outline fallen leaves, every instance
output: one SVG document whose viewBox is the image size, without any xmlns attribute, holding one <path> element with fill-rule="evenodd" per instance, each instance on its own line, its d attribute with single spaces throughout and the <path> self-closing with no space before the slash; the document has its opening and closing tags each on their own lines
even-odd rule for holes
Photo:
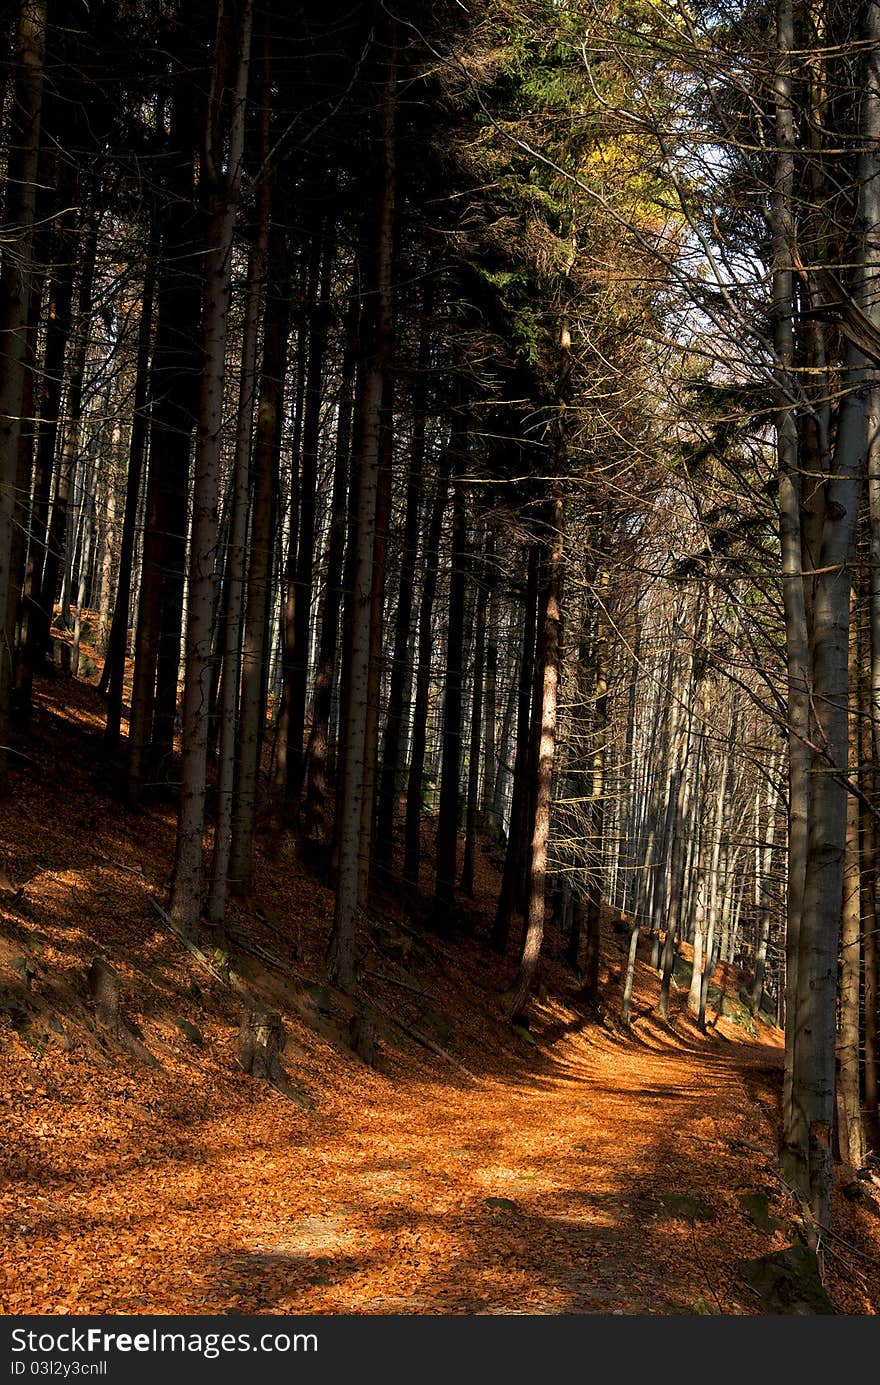
<svg viewBox="0 0 880 1385">
<path fill-rule="evenodd" d="M 266 841 L 260 863 L 261 911 L 234 906 L 230 934 L 248 944 L 248 984 L 284 1016 L 291 1072 L 317 1098 L 316 1110 L 303 1111 L 237 1069 L 234 1049 L 241 1009 L 224 984 L 202 971 L 154 917 L 149 898 L 166 877 L 174 833 L 170 812 L 133 817 L 103 797 L 84 741 L 75 760 L 82 782 L 73 802 L 48 774 L 38 785 L 21 775 L 16 810 L 0 805 L 0 832 L 23 897 L 0 900 L 0 985 L 14 987 L 18 1018 L 0 1009 L 0 1099 L 7 1178 L 0 1186 L 0 1306 L 6 1313 L 686 1313 L 763 1311 L 744 1285 L 741 1262 L 781 1252 L 797 1214 L 781 1192 L 768 1193 L 781 1056 L 778 1047 L 706 1039 L 683 1015 L 674 1033 L 649 1014 L 657 978 L 640 962 L 636 998 L 644 1013 L 635 1038 L 586 1023 L 572 1000 L 566 971 L 547 955 L 544 998 L 533 1006 L 526 1040 L 505 1023 L 480 944 L 468 938 L 442 948 L 385 922 L 365 993 L 448 1052 L 444 1058 L 390 1023 L 382 1030 L 382 1068 L 367 1069 L 345 1047 L 349 1012 L 323 979 L 323 949 L 333 902 L 329 892 L 304 871 L 288 838 Z M 97 1031 L 83 981 L 94 953 L 107 954 L 120 977 L 122 1012 L 163 1066 L 149 1069 Z M 831 1287 L 836 1306 L 846 1312 L 875 1311 L 869 1292 L 841 1273 Z M 843 1200 L 844 1233 L 878 1253 L 866 1210 Z M 78 736 L 98 735 L 99 714 L 84 685 L 76 685 Z M 60 715 L 52 719 L 46 755 L 68 756 L 72 732 Z M 481 861 L 475 910 L 485 906 L 496 879 Z M 40 819 L 40 861 L 27 835 Z M 84 838 L 86 816 L 100 826 Z"/>
</svg>

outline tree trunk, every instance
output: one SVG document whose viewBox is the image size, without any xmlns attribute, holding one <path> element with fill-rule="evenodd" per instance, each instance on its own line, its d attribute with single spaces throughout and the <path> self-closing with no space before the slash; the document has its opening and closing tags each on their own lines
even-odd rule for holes
<svg viewBox="0 0 880 1385">
<path fill-rule="evenodd" d="M 564 546 L 564 504 L 559 482 L 567 473 L 568 449 L 568 423 L 566 413 L 569 397 L 571 365 L 571 337 L 568 316 L 563 315 L 560 331 L 560 366 L 554 434 L 554 487 L 547 544 L 548 569 L 544 613 L 537 660 L 542 675 L 541 734 L 537 769 L 532 831 L 527 925 L 518 974 L 509 1007 L 509 1015 L 512 1020 L 523 1015 L 536 977 L 544 933 L 545 894 L 557 725 L 557 701 L 562 629 L 562 577 Z"/>
<path fill-rule="evenodd" d="M 250 460 L 254 429 L 254 406 L 256 394 L 259 304 L 265 288 L 271 208 L 271 186 L 267 165 L 270 129 L 271 70 L 268 42 L 263 41 L 260 134 L 260 160 L 263 173 L 257 193 L 255 238 L 250 252 L 243 307 L 244 319 L 239 387 L 228 561 L 228 596 L 223 644 L 217 782 L 217 812 L 207 917 L 214 929 L 224 928 L 232 839 L 238 704 L 241 675 L 242 635 L 250 489 Z"/>
<path fill-rule="evenodd" d="M 336 430 L 336 444 L 326 576 L 320 623 L 321 631 L 311 724 L 307 754 L 307 783 L 304 830 L 308 837 L 318 832 L 325 841 L 329 839 L 330 825 L 328 818 L 329 791 L 327 781 L 329 750 L 329 730 L 342 600 L 342 577 L 345 546 L 354 379 L 357 347 L 357 332 L 360 307 L 357 295 L 351 292 L 345 330 L 345 343 Z"/>
<path fill-rule="evenodd" d="M 481 742 L 483 734 L 483 701 L 487 592 L 487 567 L 489 559 L 489 536 L 487 531 L 481 576 L 476 605 L 469 752 L 464 854 L 460 886 L 464 894 L 473 895 L 475 842 L 477 825 L 481 751 Z"/>
<path fill-rule="evenodd" d="M 774 342 L 778 365 L 776 436 L 779 488 L 781 568 L 786 640 L 789 741 L 789 831 L 786 945 L 786 1040 L 783 1107 L 783 1165 L 790 1178 L 806 1144 L 800 1109 L 794 1099 L 794 1060 L 797 1019 L 799 933 L 803 906 L 809 808 L 809 753 L 810 717 L 807 624 L 802 558 L 801 499 L 797 428 L 791 372 L 794 360 L 794 295 L 792 267 L 795 127 L 792 100 L 792 55 L 794 36 L 791 0 L 777 0 L 777 69 L 774 81 L 776 116 L 777 157 L 772 201 Z"/>
<path fill-rule="evenodd" d="M 345 733 L 344 783 L 339 838 L 339 864 L 333 929 L 330 943 L 329 972 L 331 980 L 344 989 L 351 989 L 355 982 L 355 939 L 362 837 L 362 815 L 372 632 L 371 609 L 377 497 L 380 471 L 383 389 L 392 339 L 392 266 L 394 245 L 397 63 L 393 20 L 389 19 L 390 37 L 382 112 L 382 160 L 375 245 L 375 284 L 377 292 L 377 322 L 374 349 L 365 365 L 361 446 L 358 459 L 359 481 L 356 572 L 354 581 L 349 703 Z"/>
<path fill-rule="evenodd" d="M 381 692 L 381 669 L 385 599 L 385 580 L 391 507 L 393 432 L 393 384 L 390 373 L 387 369 L 383 379 L 380 413 L 379 461 L 369 615 L 370 629 L 370 645 L 363 760 L 361 840 L 358 876 L 358 903 L 364 907 L 368 900 L 371 877 L 378 767 L 379 707 Z M 391 314 L 389 314 L 389 334 L 393 331 Z M 393 347 L 389 344 L 387 357 L 390 361 Z"/>
<path fill-rule="evenodd" d="M 17 695 L 19 706 L 26 715 L 30 710 L 35 663 L 45 658 L 51 613 L 44 615 L 42 578 L 46 560 L 50 501 L 60 427 L 65 358 L 71 333 L 76 234 L 73 202 L 76 195 L 76 179 L 60 160 L 57 194 L 59 205 L 54 230 L 55 263 L 51 275 L 42 365 L 43 387 L 36 441 L 34 490 L 30 518 L 30 540 L 25 576 L 21 647 L 17 671 Z"/>
<path fill-rule="evenodd" d="M 483 829 L 497 831 L 500 824 L 494 815 L 495 789 L 498 772 L 498 755 L 496 743 L 498 653 L 498 613 L 499 597 L 495 553 L 495 532 L 491 521 L 487 521 L 486 543 L 485 578 L 488 590 L 485 661 L 483 688 L 484 713 L 482 790 L 479 813 L 479 822 Z"/>
<path fill-rule="evenodd" d="M 407 691 L 411 684 L 411 668 L 410 635 L 419 531 L 419 520 L 424 478 L 427 388 L 432 328 L 432 296 L 427 292 L 423 307 L 416 377 L 413 388 L 413 430 L 410 451 L 403 532 L 399 592 L 395 620 L 393 649 L 377 808 L 375 862 L 378 875 L 388 877 L 392 862 L 393 833 L 399 775 Z"/>
<path fill-rule="evenodd" d="M 202 315 L 202 368 L 199 400 L 189 570 L 184 697 L 183 702 L 181 783 L 175 856 L 170 903 L 170 915 L 185 937 L 196 937 L 200 910 L 205 809 L 213 618 L 215 607 L 215 558 L 219 527 L 219 489 L 227 333 L 231 292 L 232 244 L 240 187 L 253 15 L 253 0 L 242 0 L 235 37 L 228 31 L 222 6 L 219 11 L 212 80 L 199 193 L 209 215 Z M 231 91 L 225 91 L 229 74 Z"/>
<path fill-rule="evenodd" d="M 13 675 L 11 655 L 16 636 L 9 619 L 17 593 L 14 588 L 19 575 L 12 571 L 22 409 L 26 388 L 25 377 L 32 266 L 31 257 L 37 178 L 46 35 L 46 0 L 21 0 L 15 37 L 13 98 L 14 106 L 8 151 L 5 217 L 5 241 L 0 284 L 0 352 L 5 366 L 0 378 L 0 617 L 5 621 L 0 652 L 0 746 L 0 789 L 6 786 L 6 755 Z"/>
<path fill-rule="evenodd" d="M 456 429 L 451 444 L 454 456 L 451 566 L 447 630 L 442 747 L 441 785 L 436 840 L 435 918 L 440 932 L 451 932 L 451 912 L 454 900 L 458 838 L 460 823 L 460 787 L 462 732 L 462 685 L 467 544 L 467 524 L 461 480 L 463 457 L 464 433 Z"/>
<path fill-rule="evenodd" d="M 553 771 L 556 737 L 557 697 L 561 634 L 561 584 L 564 531 L 563 499 L 557 494 L 553 507 L 553 536 L 549 544 L 547 601 L 537 661 L 542 672 L 541 733 L 532 833 L 527 926 L 519 970 L 509 1007 L 510 1018 L 515 1019 L 523 1014 L 535 980 L 543 940 L 547 859 L 549 842 Z"/>
<path fill-rule="evenodd" d="M 133 804 L 139 801 L 146 779 L 172 751 L 179 662 L 191 440 L 197 404 L 197 381 L 200 364 L 198 341 L 201 301 L 198 276 L 191 269 L 200 244 L 197 215 L 194 206 L 194 166 L 192 154 L 196 136 L 196 97 L 192 72 L 182 67 L 173 93 L 169 151 L 180 151 L 167 176 L 167 199 L 161 210 L 162 259 L 158 274 L 155 335 L 150 384 L 149 452 L 129 734 L 128 797 Z"/>
<path fill-rule="evenodd" d="M 229 869 L 229 887 L 245 896 L 251 888 L 253 872 L 253 847 L 259 771 L 265 723 L 266 665 L 275 544 L 277 484 L 290 313 L 288 250 L 286 232 L 276 223 L 270 230 L 267 279 L 268 287 L 263 333 L 262 363 L 253 462 L 253 496 L 245 617 L 241 663 L 241 685 L 236 776 Z"/>
<path fill-rule="evenodd" d="M 310 320 L 308 360 L 304 401 L 299 490 L 299 531 L 296 556 L 292 659 L 289 674 L 291 682 L 289 719 L 287 724 L 286 797 L 290 804 L 298 802 L 303 785 L 305 719 L 307 696 L 315 539 L 316 495 L 323 379 L 330 312 L 331 277 L 336 249 L 330 241 L 325 249 L 318 279 L 317 300 Z"/>
<path fill-rule="evenodd" d="M 40 586 L 41 600 L 29 623 L 29 632 L 33 630 L 33 667 L 39 667 L 48 651 L 52 616 L 62 574 L 60 617 L 63 625 L 67 625 L 72 560 L 74 556 L 73 531 L 75 507 L 70 504 L 80 460 L 80 442 L 82 430 L 82 407 L 88 351 L 97 242 L 98 221 L 95 208 L 92 204 L 84 215 L 77 308 L 77 323 L 68 365 L 66 419 L 49 529 L 45 563 Z"/>
<path fill-rule="evenodd" d="M 408 775 L 404 835 L 404 880 L 413 895 L 418 892 L 421 851 L 421 797 L 427 741 L 428 713 L 433 635 L 433 612 L 438 576 L 440 542 L 452 460 L 451 444 L 444 449 L 439 462 L 437 483 L 426 536 L 423 560 L 425 570 L 419 608 L 412 742 Z"/>
<path fill-rule="evenodd" d="M 107 717 L 104 736 L 107 747 L 114 749 L 119 742 L 130 614 L 135 543 L 148 424 L 148 401 L 150 349 L 159 246 L 153 233 L 147 254 L 141 299 L 141 309 L 136 356 L 134 394 L 123 519 L 119 548 L 119 563 L 115 602 L 101 682 L 107 694 Z"/>
<path fill-rule="evenodd" d="M 516 745 L 513 775 L 513 784 L 507 847 L 495 918 L 490 935 L 490 946 L 502 956 L 507 949 L 514 908 L 520 857 L 520 843 L 523 835 L 528 801 L 527 775 L 530 743 L 530 708 L 535 665 L 535 644 L 538 614 L 538 577 L 540 561 L 540 550 L 538 544 L 530 544 L 528 556 L 528 569 L 523 620 L 523 644 L 520 662 L 517 710 Z"/>
<path fill-rule="evenodd" d="M 588 841 L 586 867 L 587 881 L 584 924 L 586 943 L 584 970 L 584 995 L 591 1004 L 598 1005 L 601 937 L 601 907 L 604 890 L 602 864 L 604 841 L 607 741 L 609 730 L 609 647 L 608 610 L 610 598 L 610 573 L 606 561 L 602 565 L 597 584 L 598 590 L 594 662 L 595 670 L 595 707 L 592 723 L 592 746 L 589 763 Z M 603 533 L 602 549 L 607 551 L 607 534 Z"/>
<path fill-rule="evenodd" d="M 857 797 L 851 793 L 847 795 L 844 881 L 842 912 L 840 974 L 840 1021 L 838 1045 L 837 1110 L 837 1134 L 839 1154 L 843 1162 L 860 1170 L 866 1162 L 867 1151 L 861 1106 L 860 1075 L 860 1004 L 862 919 L 859 840 L 860 806 Z M 858 647 L 855 600 L 853 595 L 849 643 L 850 689 L 858 693 Z M 849 761 L 851 774 L 855 774 L 859 750 L 858 703 L 849 717 Z"/>
</svg>

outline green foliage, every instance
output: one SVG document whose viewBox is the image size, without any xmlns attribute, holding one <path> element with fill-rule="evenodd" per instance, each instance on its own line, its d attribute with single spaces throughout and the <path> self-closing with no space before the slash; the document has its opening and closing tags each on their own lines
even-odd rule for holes
<svg viewBox="0 0 880 1385">
<path fill-rule="evenodd" d="M 694 1315 L 719 1315 L 719 1309 L 711 1304 L 702 1295 L 695 1300 L 689 1312 Z"/>
</svg>

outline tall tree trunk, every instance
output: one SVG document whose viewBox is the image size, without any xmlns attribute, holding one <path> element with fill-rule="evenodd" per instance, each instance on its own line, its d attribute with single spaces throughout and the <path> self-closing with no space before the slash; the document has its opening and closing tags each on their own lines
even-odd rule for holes
<svg viewBox="0 0 880 1385">
<path fill-rule="evenodd" d="M 376 503 L 373 561 L 369 611 L 370 631 L 370 651 L 367 690 L 362 782 L 361 841 L 358 876 L 358 903 L 364 907 L 368 900 L 371 876 L 378 766 L 379 711 L 385 599 L 385 579 L 391 509 L 393 430 L 393 384 L 390 372 L 386 370 L 383 381 L 380 415 L 379 468 Z M 389 344 L 388 359 L 393 349 Z M 394 330 L 389 321 L 389 333 Z"/>
<path fill-rule="evenodd" d="M 553 535 L 548 545 L 547 601 L 539 645 L 538 664 L 542 671 L 541 734 L 533 815 L 527 925 L 518 974 L 509 1005 L 509 1015 L 513 1020 L 523 1014 L 536 977 L 544 933 L 545 894 L 556 733 L 558 677 L 561 639 L 561 585 L 564 532 L 564 513 L 561 495 L 557 495 L 553 505 Z"/>
<path fill-rule="evenodd" d="M 119 741 L 128 637 L 137 521 L 140 502 L 143 465 L 148 427 L 148 401 L 150 349 L 159 248 L 155 235 L 151 235 L 144 275 L 136 357 L 133 409 L 130 436 L 124 513 L 119 548 L 119 563 L 115 602 L 101 682 L 107 694 L 107 717 L 104 736 L 106 746 L 114 749 Z"/>
<path fill-rule="evenodd" d="M 345 546 L 355 367 L 356 363 L 358 320 L 360 308 L 358 296 L 351 292 L 344 337 L 345 342 L 336 430 L 336 442 L 326 578 L 320 621 L 321 630 L 310 732 L 307 753 L 307 783 L 304 830 L 308 837 L 318 832 L 326 841 L 329 837 L 330 825 L 328 821 L 329 790 L 327 781 L 329 752 L 329 730 L 342 600 L 343 559 Z"/>
<path fill-rule="evenodd" d="M 464 432 L 455 429 L 452 440 L 453 466 L 452 542 L 443 714 L 441 784 L 436 840 L 435 914 L 437 925 L 442 932 L 451 932 L 451 912 L 454 901 L 458 838 L 460 823 L 460 788 L 462 733 L 462 685 L 467 544 L 467 523 L 462 485 Z"/>
<path fill-rule="evenodd" d="M 45 615 L 42 580 L 46 560 L 50 500 L 60 430 L 64 367 L 71 332 L 76 238 L 75 214 L 76 180 L 64 161 L 57 160 L 61 165 L 57 174 L 59 207 L 54 226 L 54 246 L 55 264 L 52 268 L 45 327 L 45 343 L 42 362 L 43 387 L 36 441 L 34 490 L 30 518 L 30 539 L 25 576 L 21 647 L 16 675 L 18 704 L 24 713 L 30 710 L 34 667 L 45 656 L 52 611 Z"/>
<path fill-rule="evenodd" d="M 67 404 L 63 444 L 58 465 L 55 493 L 50 521 L 45 563 L 40 585 L 41 597 L 40 606 L 33 611 L 28 631 L 33 630 L 33 666 L 39 667 L 49 648 L 52 613 L 59 590 L 59 577 L 63 572 L 61 590 L 61 622 L 67 626 L 70 579 L 74 554 L 73 529 L 75 510 L 70 504 L 80 458 L 80 442 L 82 431 L 82 411 L 91 317 L 98 228 L 98 216 L 92 203 L 86 211 L 82 237 L 76 328 L 68 363 Z"/>
<path fill-rule="evenodd" d="M 265 722 L 266 666 L 275 543 L 277 484 L 290 315 L 288 246 L 286 232 L 276 223 L 270 230 L 261 374 L 254 447 L 252 516 L 241 668 L 241 685 L 237 761 L 228 885 L 238 894 L 247 894 L 251 887 L 253 872 L 253 846 L 259 772 Z"/>
<path fill-rule="evenodd" d="M 391 869 L 394 821 L 398 787 L 407 691 L 411 683 L 410 631 L 415 582 L 415 573 L 420 511 L 424 478 L 427 390 L 432 330 L 432 296 L 428 291 L 423 305 L 417 366 L 413 390 L 413 425 L 407 480 L 398 601 L 395 617 L 394 638 L 377 808 L 375 861 L 378 874 L 387 876 Z"/>
<path fill-rule="evenodd" d="M 590 776 L 589 831 L 586 868 L 587 878 L 584 925 L 586 940 L 584 975 L 584 995 L 595 1006 L 599 1001 L 599 978 L 603 884 L 602 860 L 604 841 L 607 741 L 609 730 L 609 651 L 608 605 L 610 598 L 610 572 L 607 562 L 600 559 L 602 566 L 598 579 L 595 649 L 595 707 L 592 729 L 592 746 L 589 769 Z M 603 533 L 602 549 L 607 552 L 607 534 Z"/>
<path fill-rule="evenodd" d="M 829 1226 L 832 1170 L 831 1132 L 835 1106 L 835 1044 L 838 946 L 841 922 L 848 795 L 844 783 L 847 759 L 848 652 L 850 577 L 848 564 L 858 509 L 860 482 L 865 453 L 865 420 L 861 394 L 849 393 L 841 407 L 833 475 L 827 481 L 827 514 L 814 600 L 812 642 L 813 701 L 821 734 L 821 752 L 815 752 L 810 795 L 810 813 L 802 915 L 798 941 L 797 1043 L 794 1056 L 793 1103 L 800 1113 L 807 1140 L 802 1149 L 797 1187 L 807 1197 L 819 1228 Z M 848 363 L 853 375 L 857 375 L 860 363 L 851 349 Z"/>
<path fill-rule="evenodd" d="M 797 1018 L 799 934 L 803 907 L 809 809 L 810 716 L 807 625 L 802 555 L 801 498 L 797 426 L 791 373 L 794 361 L 794 291 L 792 271 L 795 133 L 792 93 L 792 51 L 794 47 L 792 0 L 777 0 L 777 68 L 774 80 L 777 154 L 772 202 L 774 343 L 778 369 L 776 431 L 777 461 L 779 480 L 780 541 L 787 666 L 787 696 L 789 731 L 789 830 L 786 944 L 786 1039 L 783 1108 L 783 1163 L 790 1178 L 805 1146 L 805 1132 L 800 1109 L 794 1099 L 794 1070 Z"/>
<path fill-rule="evenodd" d="M 0 617 L 4 622 L 0 652 L 0 746 L 0 788 L 5 787 L 7 740 L 13 681 L 12 652 L 16 635 L 9 621 L 16 599 L 17 571 L 13 572 L 15 515 L 18 490 L 22 407 L 26 391 L 27 335 L 31 287 L 33 237 L 46 37 L 46 0 L 21 0 L 15 36 L 13 106 L 8 153 L 5 218 L 7 228 L 0 282 L 0 353 L 5 365 L 0 377 Z"/>
<path fill-rule="evenodd" d="M 481 751 L 483 732 L 483 704 L 487 590 L 487 568 L 489 557 L 489 537 L 487 532 L 476 605 L 470 731 L 464 854 L 460 886 L 464 893 L 472 896 L 474 888 L 474 863 L 478 810 Z"/>
<path fill-rule="evenodd" d="M 181 787 L 169 912 L 184 936 L 196 937 L 200 910 L 205 809 L 213 618 L 215 606 L 215 558 L 219 527 L 219 490 L 227 334 L 231 291 L 232 245 L 240 187 L 253 15 L 253 0 L 241 0 L 236 32 L 222 1 L 219 7 L 211 90 L 200 180 L 200 195 L 208 216 L 202 319 L 202 368 L 199 401 L 189 568 L 184 697 L 183 701 Z"/>
<path fill-rule="evenodd" d="M 488 592 L 485 661 L 483 688 L 484 712 L 482 789 L 479 813 L 479 821 L 484 830 L 497 829 L 499 825 L 493 814 L 496 780 L 498 773 L 498 755 L 496 744 L 498 655 L 498 614 L 499 596 L 495 554 L 495 531 L 491 521 L 487 521 L 485 575 Z"/>
<path fill-rule="evenodd" d="M 850 344 L 844 356 L 842 401 L 839 406 L 833 456 L 821 495 L 822 517 L 821 546 L 814 576 L 810 651 L 816 747 L 812 759 L 806 864 L 797 958 L 797 988 L 791 1102 L 797 1115 L 792 1180 L 809 1202 L 817 1230 L 815 1238 L 819 1252 L 830 1217 L 832 1178 L 832 1127 L 835 1109 L 835 1045 L 838 949 L 842 911 L 847 823 L 848 661 L 850 597 L 850 563 L 867 448 L 866 425 L 871 415 L 864 403 L 874 377 L 861 353 Z M 860 113 L 864 150 L 860 158 L 855 233 L 857 261 L 853 279 L 853 296 L 862 313 L 877 313 L 878 235 L 880 231 L 877 136 L 880 131 L 880 89 L 878 67 L 880 15 L 874 5 L 866 6 L 864 31 L 865 90 Z"/>
<path fill-rule="evenodd" d="M 568 317 L 564 314 L 561 324 L 559 347 L 560 365 L 554 433 L 554 493 L 550 509 L 550 531 L 547 543 L 547 564 L 546 598 L 537 661 L 542 672 L 541 733 L 534 802 L 527 923 L 519 969 L 509 1006 L 509 1016 L 513 1019 L 523 1015 L 536 977 L 544 933 L 545 894 L 557 725 L 557 702 L 562 630 L 562 577 L 564 546 L 564 504 L 559 481 L 567 474 L 568 448 L 568 407 L 571 372 L 571 337 Z"/>
<path fill-rule="evenodd" d="M 363 415 L 360 453 L 356 568 L 354 581 L 349 703 L 345 733 L 344 784 L 339 835 L 339 862 L 334 919 L 329 955 L 330 978 L 345 990 L 355 983 L 355 941 L 362 842 L 362 815 L 369 692 L 372 625 L 371 614 L 377 497 L 380 471 L 383 391 L 392 341 L 392 271 L 395 217 L 397 60 L 394 20 L 389 18 L 389 42 L 382 111 L 381 162 L 375 247 L 375 275 L 377 318 L 374 348 L 364 366 Z"/>
<path fill-rule="evenodd" d="M 860 804 L 854 793 L 847 795 L 844 882 L 842 913 L 840 974 L 840 1028 L 838 1044 L 837 1111 L 837 1135 L 840 1158 L 856 1170 L 862 1168 L 866 1161 L 867 1150 L 861 1106 L 860 1075 L 860 1007 L 862 914 L 859 829 L 860 825 Z M 849 663 L 851 692 L 859 693 L 858 643 L 854 594 L 851 605 Z M 851 774 L 855 775 L 859 750 L 858 701 L 849 717 L 849 761 Z"/>
<path fill-rule="evenodd" d="M 316 496 L 323 380 L 330 313 L 331 277 L 336 250 L 331 239 L 325 248 L 317 285 L 318 291 L 310 322 L 308 360 L 304 401 L 299 493 L 299 533 L 296 551 L 295 594 L 293 617 L 293 644 L 290 674 L 291 683 L 289 720 L 287 727 L 286 793 L 289 803 L 298 803 L 303 784 L 305 719 L 307 699 L 315 540 Z"/>
<path fill-rule="evenodd" d="M 423 557 L 424 575 L 418 617 L 417 652 L 413 714 L 413 728 L 408 775 L 404 832 L 404 880 L 412 894 L 418 893 L 421 852 L 422 788 L 427 742 L 428 714 L 433 636 L 433 613 L 439 566 L 439 551 L 452 462 L 451 444 L 444 449 L 439 462 L 437 482 L 426 537 Z"/>
<path fill-rule="evenodd" d="M 862 100 L 862 128 L 867 141 L 861 157 L 860 180 L 867 224 L 874 226 L 865 243 L 865 279 L 863 308 L 876 328 L 880 323 L 880 245 L 877 232 L 880 170 L 880 15 L 875 5 L 867 5 L 865 15 L 867 45 Z M 872 738 L 872 804 L 877 807 L 878 769 L 880 765 L 880 386 L 875 375 L 866 392 L 868 463 L 868 496 L 870 535 L 870 694 Z M 878 1008 L 880 1004 L 880 947 L 877 932 L 880 911 L 876 892 L 878 880 L 875 861 L 874 890 L 866 915 L 864 958 L 865 1054 L 865 1106 L 875 1149 L 880 1149 L 880 1061 L 878 1054 Z M 877 821 L 870 828 L 876 850 Z"/>
<path fill-rule="evenodd" d="M 156 294 L 156 324 L 150 383 L 149 450 L 128 749 L 128 800 L 137 803 L 147 778 L 172 751 L 179 665 L 191 442 L 197 404 L 197 382 L 200 365 L 198 331 L 201 308 L 200 282 L 192 266 L 202 244 L 194 203 L 194 149 L 197 121 L 194 73 L 182 65 L 172 97 L 168 183 L 158 229 L 162 247 Z"/>
<path fill-rule="evenodd" d="M 534 542 L 529 548 L 523 624 L 523 643 L 519 669 L 516 737 L 511 808 L 505 860 L 495 917 L 490 935 L 490 946 L 502 956 L 506 952 L 511 928 L 520 862 L 520 843 L 525 829 L 528 801 L 527 777 L 530 742 L 530 708 L 535 665 L 535 644 L 538 617 L 540 549 Z"/>
<path fill-rule="evenodd" d="M 256 230 L 249 257 L 243 309 L 244 318 L 238 403 L 228 561 L 228 595 L 223 642 L 217 782 L 217 814 L 212 861 L 211 883 L 206 912 L 209 922 L 216 930 L 224 927 L 232 840 L 238 705 L 241 674 L 242 634 L 246 572 L 251 450 L 254 431 L 254 408 L 257 380 L 257 351 L 260 302 L 265 288 L 272 195 L 267 162 L 270 142 L 271 69 L 268 40 L 262 42 L 260 149 L 262 175 L 257 193 Z"/>
</svg>

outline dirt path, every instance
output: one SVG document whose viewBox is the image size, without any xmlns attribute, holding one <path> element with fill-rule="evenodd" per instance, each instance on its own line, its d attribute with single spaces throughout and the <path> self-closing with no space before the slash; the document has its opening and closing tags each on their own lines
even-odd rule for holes
<svg viewBox="0 0 880 1385">
<path fill-rule="evenodd" d="M 265 1002 L 280 1009 L 289 1035 L 284 1065 L 316 1104 L 306 1111 L 240 1071 L 235 1057 L 241 1002 L 194 961 L 156 916 L 174 846 L 171 810 L 133 815 L 107 796 L 100 753 L 101 707 L 92 689 L 48 684 L 36 713 L 42 762 L 27 765 L 13 799 L 0 806 L 0 837 L 12 886 L 0 891 L 0 1310 L 7 1313 L 754 1313 L 762 1310 L 739 1271 L 744 1260 L 785 1246 L 797 1222 L 775 1172 L 782 1035 L 762 1026 L 763 1047 L 721 1019 L 702 1037 L 680 1007 L 672 1029 L 655 1017 L 657 979 L 644 956 L 637 965 L 633 1032 L 609 1032 L 581 1004 L 558 937 L 549 930 L 541 990 L 531 1009 L 532 1032 L 516 1034 L 504 1019 L 501 990 L 517 959 L 501 961 L 480 942 L 498 887 L 493 864 L 479 861 L 477 898 L 455 941 L 434 938 L 387 902 L 362 933 L 363 1003 L 385 1016 L 379 1072 L 356 1060 L 346 1040 L 352 1004 L 321 984 L 334 897 L 298 859 L 294 841 L 268 837 L 260 850 L 261 899 L 233 914 L 237 968 Z M 859 1228 L 856 1210 L 839 1196 L 832 1291 L 839 1312 L 877 1312 L 878 1220 Z M 140 1062 L 98 1023 L 85 981 L 96 953 L 109 960 L 121 979 L 123 1019 L 142 1044 Z M 601 981 L 608 1017 L 618 1013 L 627 944 L 606 922 Z M 410 1038 L 414 1028 L 432 1033 L 475 1077 Z M 764 1231 L 741 1198 L 764 1196 Z M 55 771 L 69 764 L 79 787 L 70 795 Z M 253 959 L 281 953 L 267 970 Z"/>
<path fill-rule="evenodd" d="M 18 1130 L 25 1155 L 3 1271 L 5 1311 L 425 1313 L 688 1313 L 703 1304 L 729 1313 L 754 1312 L 735 1261 L 786 1243 L 756 1231 L 736 1194 L 773 1186 L 772 1161 L 737 1143 L 747 1126 L 750 1144 L 772 1149 L 768 1065 L 778 1064 L 778 1053 L 740 1049 L 731 1058 L 591 1050 L 573 1037 L 554 1060 L 551 1072 L 527 1082 L 411 1083 L 402 1089 L 376 1073 L 360 1081 L 361 1105 L 350 1109 L 344 1082 L 328 1110 L 304 1114 L 265 1089 L 216 1116 L 162 1103 L 147 1112 L 122 1083 L 97 1128 L 79 1128 L 70 1110 L 66 1122 Z M 189 1128 L 188 1138 L 168 1135 L 171 1116 Z"/>
</svg>

